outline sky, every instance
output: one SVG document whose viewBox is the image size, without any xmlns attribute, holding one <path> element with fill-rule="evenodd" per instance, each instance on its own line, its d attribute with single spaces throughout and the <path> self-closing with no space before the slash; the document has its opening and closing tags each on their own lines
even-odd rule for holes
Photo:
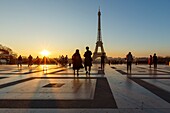
<svg viewBox="0 0 170 113">
<path fill-rule="evenodd" d="M 27 56 L 31 54 L 33 57 L 40 56 L 40 52 L 44 49 L 50 51 L 50 57 L 57 57 L 60 55 L 68 55 L 68 58 L 72 56 L 76 49 L 80 49 L 81 56 L 83 56 L 86 46 L 89 46 L 91 51 L 94 52 L 97 40 L 98 12 L 100 5 L 101 17 L 101 31 L 103 44 L 107 57 L 125 57 L 130 50 L 134 56 L 139 57 L 149 56 L 151 54 L 157 53 L 158 56 L 170 56 L 170 50 L 169 52 L 170 44 L 170 1 L 168 0 L 0 0 L 0 44 L 1 44 L 10 48 L 19 55 Z"/>
</svg>

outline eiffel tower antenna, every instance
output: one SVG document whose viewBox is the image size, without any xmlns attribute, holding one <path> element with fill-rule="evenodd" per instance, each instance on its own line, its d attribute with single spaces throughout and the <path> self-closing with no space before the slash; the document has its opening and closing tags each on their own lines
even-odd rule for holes
<svg viewBox="0 0 170 113">
<path fill-rule="evenodd" d="M 102 39 L 101 32 L 101 17 L 100 19 L 101 14 L 100 10 L 100 6 L 99 5 L 98 18 L 98 29 L 97 40 L 95 50 L 93 54 L 93 60 L 94 60 L 98 57 L 100 57 L 104 54 L 106 57 L 106 54 L 104 50 Z M 101 48 L 101 52 L 98 52 L 98 48 L 100 47 Z"/>
</svg>

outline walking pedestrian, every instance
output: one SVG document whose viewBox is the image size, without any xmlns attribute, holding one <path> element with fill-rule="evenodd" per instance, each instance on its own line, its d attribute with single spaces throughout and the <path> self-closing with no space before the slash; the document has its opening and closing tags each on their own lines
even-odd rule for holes
<svg viewBox="0 0 170 113">
<path fill-rule="evenodd" d="M 90 75 L 91 68 L 92 64 L 92 57 L 91 59 L 92 52 L 90 51 L 88 45 L 86 48 L 86 52 L 84 54 L 85 60 L 84 61 L 84 65 L 86 73 L 86 75 L 89 74 Z M 88 71 L 87 72 L 87 67 L 89 67 Z"/>
<path fill-rule="evenodd" d="M 105 62 L 105 53 L 102 53 L 101 60 L 101 70 L 104 70 Z"/>
<path fill-rule="evenodd" d="M 77 70 L 77 76 L 79 76 L 79 69 L 84 67 L 82 65 L 82 60 L 78 49 L 75 50 L 77 51 L 73 54 L 72 59 L 73 66 L 74 74 L 75 76 L 75 70 Z"/>
<path fill-rule="evenodd" d="M 127 62 L 127 74 L 129 69 L 130 69 L 130 73 L 131 73 L 131 69 L 133 60 L 133 57 L 130 51 L 126 56 Z"/>
<path fill-rule="evenodd" d="M 153 62 L 153 59 L 151 54 L 148 60 L 149 67 L 151 68 L 151 66 Z"/>
<path fill-rule="evenodd" d="M 21 70 L 22 66 L 22 57 L 21 54 L 18 58 L 17 64 L 19 69 L 20 68 Z"/>
<path fill-rule="evenodd" d="M 158 63 L 157 59 L 158 61 L 156 54 L 157 53 L 154 53 L 153 58 L 154 69 L 157 69 L 157 61 Z"/>
<path fill-rule="evenodd" d="M 28 61 L 28 67 L 32 65 L 33 61 L 32 63 L 33 57 L 30 55 L 29 54 Z"/>
</svg>

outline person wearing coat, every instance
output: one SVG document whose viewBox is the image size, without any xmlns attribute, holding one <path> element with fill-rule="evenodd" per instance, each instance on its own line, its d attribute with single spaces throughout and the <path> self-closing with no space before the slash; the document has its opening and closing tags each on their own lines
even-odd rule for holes
<svg viewBox="0 0 170 113">
<path fill-rule="evenodd" d="M 133 56 L 132 56 L 131 52 L 129 52 L 126 57 L 127 61 L 127 73 L 130 67 L 130 72 L 131 74 L 131 69 L 133 60 Z"/>
<path fill-rule="evenodd" d="M 89 49 L 89 47 L 86 47 L 86 51 L 87 50 L 84 54 L 85 59 L 84 60 L 84 65 L 86 73 L 86 75 L 89 74 L 90 75 L 91 68 L 92 64 L 92 58 L 91 57 L 92 53 Z M 89 70 L 87 72 L 87 67 L 89 67 Z"/>
<path fill-rule="evenodd" d="M 74 74 L 75 76 L 75 72 L 77 69 L 77 77 L 79 74 L 79 69 L 82 68 L 83 68 L 82 61 L 80 54 L 78 49 L 75 50 L 77 51 L 73 54 L 72 59 L 73 66 Z"/>
</svg>

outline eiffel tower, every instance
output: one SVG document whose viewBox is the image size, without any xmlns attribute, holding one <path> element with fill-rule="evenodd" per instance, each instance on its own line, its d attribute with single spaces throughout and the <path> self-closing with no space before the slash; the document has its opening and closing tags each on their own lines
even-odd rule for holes
<svg viewBox="0 0 170 113">
<path fill-rule="evenodd" d="M 99 7 L 98 16 L 98 33 L 96 45 L 95 50 L 93 54 L 93 61 L 97 58 L 102 56 L 104 54 L 106 58 L 106 53 L 105 53 L 102 40 L 101 33 L 101 23 L 100 18 L 101 14 L 100 9 Z M 100 47 L 101 48 L 101 52 L 98 52 L 98 48 Z"/>
</svg>

